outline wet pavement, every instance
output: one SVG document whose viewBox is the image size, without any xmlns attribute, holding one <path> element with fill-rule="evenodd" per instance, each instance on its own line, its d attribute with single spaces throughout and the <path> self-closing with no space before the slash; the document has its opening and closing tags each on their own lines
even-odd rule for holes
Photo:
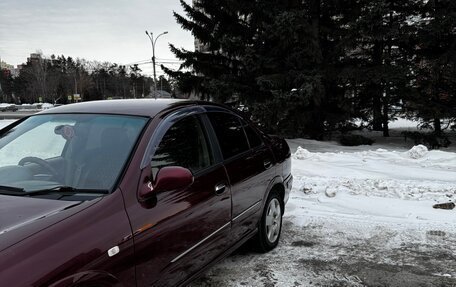
<svg viewBox="0 0 456 287">
<path fill-rule="evenodd" d="M 396 286 L 400 287 L 433 286 L 456 286 L 456 254 L 454 248 L 456 244 L 455 234 L 439 230 L 393 228 L 388 226 L 366 226 L 367 223 L 353 223 L 328 222 L 317 218 L 309 219 L 305 226 L 297 226 L 285 218 L 281 242 L 276 249 L 266 254 L 260 254 L 250 251 L 252 248 L 244 247 L 212 268 L 190 286 L 261 286 L 268 287 L 279 286 L 283 287 L 308 286 Z"/>
</svg>

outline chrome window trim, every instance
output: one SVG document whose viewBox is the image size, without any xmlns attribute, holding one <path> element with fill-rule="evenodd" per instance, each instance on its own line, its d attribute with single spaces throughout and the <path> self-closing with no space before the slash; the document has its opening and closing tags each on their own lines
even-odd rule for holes
<svg viewBox="0 0 456 287">
<path fill-rule="evenodd" d="M 172 260 L 171 259 L 171 263 L 174 263 L 192 251 L 202 244 L 215 235 L 219 232 L 231 225 L 231 221 L 230 221 L 218 229 L 202 240 L 200 241 L 192 247 L 181 254 Z"/>
</svg>

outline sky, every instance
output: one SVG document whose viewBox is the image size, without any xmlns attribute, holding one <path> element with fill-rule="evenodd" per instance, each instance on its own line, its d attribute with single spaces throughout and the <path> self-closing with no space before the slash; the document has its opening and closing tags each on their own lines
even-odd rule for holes
<svg viewBox="0 0 456 287">
<path fill-rule="evenodd" d="M 90 60 L 105 61 L 126 65 L 145 61 L 152 58 L 152 50 L 150 41 L 144 31 L 147 30 L 156 36 L 165 31 L 170 32 L 160 37 L 156 46 L 156 53 L 157 61 L 174 62 L 169 60 L 176 59 L 168 48 L 169 43 L 190 50 L 194 50 L 194 39 L 190 32 L 182 30 L 173 17 L 173 11 L 183 14 L 179 0 L 79 0 L 75 1 L 61 0 L 0 0 L 0 57 L 2 61 L 15 66 L 25 62 L 30 53 L 41 51 L 45 56 L 56 55 L 62 55 Z M 152 63 L 139 65 L 145 74 L 152 75 Z M 167 64 L 172 68 L 178 68 L 177 64 Z M 156 71 L 158 76 L 162 71 Z"/>
</svg>

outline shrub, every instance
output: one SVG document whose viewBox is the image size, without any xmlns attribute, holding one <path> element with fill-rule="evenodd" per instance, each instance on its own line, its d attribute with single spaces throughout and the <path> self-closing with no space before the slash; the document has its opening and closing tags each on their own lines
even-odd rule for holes
<svg viewBox="0 0 456 287">
<path fill-rule="evenodd" d="M 371 139 L 361 135 L 342 135 L 339 140 L 342 145 L 345 146 L 351 146 L 368 145 L 372 145 L 374 142 L 375 141 Z"/>
<path fill-rule="evenodd" d="M 442 133 L 437 133 L 433 132 L 429 133 L 425 133 L 414 131 L 405 131 L 401 133 L 404 137 L 405 142 L 409 138 L 413 140 L 415 145 L 421 144 L 424 145 L 430 149 L 438 149 L 441 147 L 448 147 L 451 143 L 451 142 L 446 134 Z"/>
</svg>

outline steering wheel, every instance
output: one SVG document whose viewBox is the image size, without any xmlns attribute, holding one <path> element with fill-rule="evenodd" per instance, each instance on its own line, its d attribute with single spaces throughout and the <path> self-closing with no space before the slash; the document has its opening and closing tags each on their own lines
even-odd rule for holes
<svg viewBox="0 0 456 287">
<path fill-rule="evenodd" d="M 27 163 L 32 163 L 36 164 L 50 172 L 51 175 L 55 176 L 59 175 L 58 174 L 57 170 L 53 167 L 46 161 L 40 158 L 36 157 L 24 157 L 19 161 L 18 165 L 23 166 Z"/>
</svg>

